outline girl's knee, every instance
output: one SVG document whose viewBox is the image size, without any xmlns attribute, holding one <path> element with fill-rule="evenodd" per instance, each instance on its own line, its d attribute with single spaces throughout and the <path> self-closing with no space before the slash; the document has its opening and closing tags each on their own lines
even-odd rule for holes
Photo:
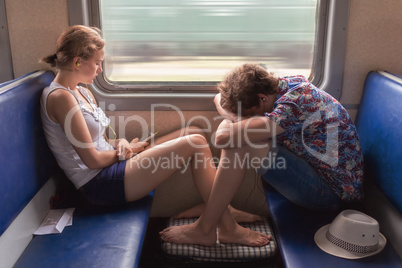
<svg viewBox="0 0 402 268">
<path fill-rule="evenodd" d="M 196 147 L 209 147 L 208 142 L 205 136 L 201 134 L 190 134 L 192 135 L 188 135 L 189 139 L 189 143 L 190 145 L 194 145 Z"/>
<path fill-rule="evenodd" d="M 189 126 L 185 128 L 186 134 L 189 135 L 197 135 L 197 134 L 202 136 L 205 137 L 206 137 L 205 131 L 197 126 Z"/>
</svg>

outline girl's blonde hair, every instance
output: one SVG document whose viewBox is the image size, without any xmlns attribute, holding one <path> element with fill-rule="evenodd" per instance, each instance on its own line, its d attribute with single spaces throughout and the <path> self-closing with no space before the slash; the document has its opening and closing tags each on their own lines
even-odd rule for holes
<svg viewBox="0 0 402 268">
<path fill-rule="evenodd" d="M 41 62 L 46 62 L 52 67 L 59 69 L 67 68 L 72 61 L 75 57 L 79 57 L 84 60 L 88 60 L 97 51 L 101 49 L 105 46 L 105 42 L 102 36 L 102 32 L 98 28 L 94 27 L 90 27 L 82 25 L 76 25 L 69 28 L 63 33 L 60 36 L 57 41 L 56 53 L 47 56 L 41 59 Z"/>
</svg>

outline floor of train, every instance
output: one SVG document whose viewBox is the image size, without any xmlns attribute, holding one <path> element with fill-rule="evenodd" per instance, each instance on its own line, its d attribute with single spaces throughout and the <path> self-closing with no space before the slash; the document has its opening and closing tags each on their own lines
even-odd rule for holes
<svg viewBox="0 0 402 268">
<path fill-rule="evenodd" d="M 270 262 L 268 265 L 266 261 L 247 263 L 187 263 L 176 261 L 171 260 L 166 257 L 161 247 L 161 241 L 158 233 L 162 230 L 167 226 L 168 218 L 159 218 L 151 217 L 149 221 L 146 235 L 139 266 L 141 268 L 175 268 L 173 267 L 184 268 L 188 267 L 195 268 L 206 268 L 217 267 L 222 268 L 231 267 L 229 268 L 236 267 L 243 268 L 247 267 L 258 268 L 279 268 L 283 267 L 279 258 L 273 262 L 275 263 Z"/>
</svg>

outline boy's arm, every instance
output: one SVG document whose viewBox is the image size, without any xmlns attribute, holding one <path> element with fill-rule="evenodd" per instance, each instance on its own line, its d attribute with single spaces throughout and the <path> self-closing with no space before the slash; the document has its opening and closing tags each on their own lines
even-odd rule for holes
<svg viewBox="0 0 402 268">
<path fill-rule="evenodd" d="M 215 96 L 214 101 L 216 107 L 219 114 L 226 119 L 227 119 L 233 122 L 236 122 L 241 120 L 244 119 L 244 118 L 224 109 L 221 105 L 220 103 L 221 101 L 221 95 L 220 93 Z"/>
<path fill-rule="evenodd" d="M 236 122 L 233 122 L 229 120 L 223 120 L 219 126 L 216 132 L 215 140 L 215 144 L 221 147 L 229 146 L 230 147 L 235 147 L 252 146 L 266 142 L 271 138 L 286 131 L 277 124 L 265 116 L 256 116 L 258 117 L 253 117 Z"/>
</svg>

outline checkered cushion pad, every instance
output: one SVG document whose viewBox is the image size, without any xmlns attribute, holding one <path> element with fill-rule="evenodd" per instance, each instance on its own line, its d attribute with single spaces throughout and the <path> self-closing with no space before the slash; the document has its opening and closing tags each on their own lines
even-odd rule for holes
<svg viewBox="0 0 402 268">
<path fill-rule="evenodd" d="M 162 242 L 162 248 L 167 255 L 176 258 L 184 258 L 188 260 L 192 260 L 198 262 L 242 262 L 266 259 L 271 257 L 275 254 L 277 247 L 273 233 L 269 222 L 266 220 L 262 222 L 246 223 L 240 223 L 241 226 L 270 235 L 274 238 L 268 245 L 261 247 L 255 247 L 245 246 L 238 244 L 220 244 L 219 242 L 212 246 L 177 244 Z M 197 218 L 183 219 L 178 219 L 170 218 L 168 226 L 173 226 L 189 224 L 194 222 Z"/>
</svg>

